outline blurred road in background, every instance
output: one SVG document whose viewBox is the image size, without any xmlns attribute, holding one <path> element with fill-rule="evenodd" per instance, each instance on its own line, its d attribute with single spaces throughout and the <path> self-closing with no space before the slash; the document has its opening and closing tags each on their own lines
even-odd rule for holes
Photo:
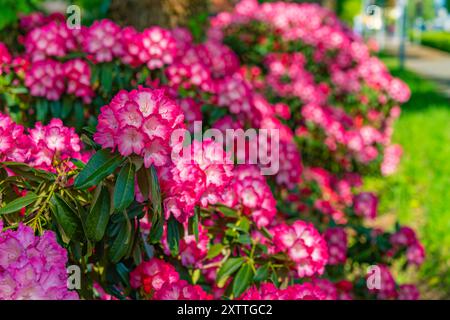
<svg viewBox="0 0 450 320">
<path fill-rule="evenodd" d="M 406 47 L 406 68 L 424 77 L 425 78 L 435 82 L 442 91 L 450 98 L 450 54 L 442 51 L 415 44 L 408 43 Z M 398 56 L 398 46 L 394 43 L 388 43 L 386 48 L 389 53 Z"/>
</svg>

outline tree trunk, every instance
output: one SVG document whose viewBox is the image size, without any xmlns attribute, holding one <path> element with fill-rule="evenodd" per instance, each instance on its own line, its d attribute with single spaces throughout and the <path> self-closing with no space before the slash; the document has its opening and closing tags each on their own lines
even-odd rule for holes
<svg viewBox="0 0 450 320">
<path fill-rule="evenodd" d="M 112 0 L 110 7 L 110 15 L 112 19 L 122 25 L 131 25 L 141 30 L 152 25 L 159 25 L 165 27 L 185 26 L 191 17 L 194 17 L 202 13 L 208 12 L 208 0 Z"/>
</svg>

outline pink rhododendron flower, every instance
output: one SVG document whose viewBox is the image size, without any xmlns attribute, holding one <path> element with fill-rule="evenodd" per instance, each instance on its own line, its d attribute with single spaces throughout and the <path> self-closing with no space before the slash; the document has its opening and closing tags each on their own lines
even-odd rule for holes
<svg viewBox="0 0 450 320">
<path fill-rule="evenodd" d="M 13 122 L 9 116 L 0 113 L 0 161 L 26 162 L 30 156 L 31 148 L 31 142 L 29 138 L 24 131 L 24 127 Z"/>
<path fill-rule="evenodd" d="M 338 292 L 336 287 L 332 282 L 327 279 L 313 279 L 313 284 L 320 288 L 325 294 L 325 299 L 323 300 L 338 300 Z"/>
<path fill-rule="evenodd" d="M 179 106 L 171 99 L 167 97 L 162 89 L 153 90 L 141 87 L 139 89 L 129 92 L 122 90 L 112 99 L 109 105 L 102 107 L 98 120 L 97 131 L 94 136 L 94 140 L 105 148 L 117 149 L 124 156 L 128 156 L 132 154 L 136 154 L 143 157 L 145 166 L 149 168 L 152 164 L 156 166 L 162 166 L 169 163 L 172 150 L 170 139 L 173 131 L 183 127 L 183 113 Z"/>
<path fill-rule="evenodd" d="M 160 290 L 155 292 L 154 299 L 157 300 L 211 300 L 212 296 L 208 294 L 198 285 L 192 285 L 188 284 L 188 282 L 184 280 L 179 281 L 164 287 Z"/>
<path fill-rule="evenodd" d="M 150 260 L 142 263 L 135 269 L 130 273 L 130 283 L 132 288 L 139 288 L 143 289 L 145 293 L 152 294 L 156 291 L 161 290 L 162 287 L 172 284 L 179 281 L 179 276 L 174 267 L 170 264 L 156 258 Z"/>
<path fill-rule="evenodd" d="M 6 71 L 9 64 L 10 64 L 12 59 L 7 47 L 6 46 L 4 43 L 0 42 L 0 74 L 1 76 L 3 72 L 5 69 Z"/>
<path fill-rule="evenodd" d="M 321 275 L 324 271 L 328 258 L 328 252 L 326 242 L 312 224 L 299 220 L 294 222 L 291 226 L 283 223 L 271 228 L 270 230 L 273 235 L 273 242 L 277 251 L 285 252 L 295 264 L 295 268 L 299 277 L 311 276 L 315 274 Z"/>
<path fill-rule="evenodd" d="M 0 299 L 11 300 L 42 300 L 46 299 L 63 300 L 71 300 L 78 299 L 78 294 L 74 291 L 69 291 L 67 287 L 67 275 L 66 271 L 67 253 L 56 241 L 55 234 L 51 231 L 46 231 L 42 236 L 38 237 L 34 235 L 34 231 L 29 227 L 20 224 L 17 231 L 1 231 L 2 227 L 0 222 Z"/>
<path fill-rule="evenodd" d="M 329 254 L 328 264 L 333 265 L 344 264 L 347 258 L 347 235 L 345 229 L 336 227 L 334 228 L 329 228 L 324 232 L 324 237 L 327 243 L 328 249 L 328 256 Z"/>
<path fill-rule="evenodd" d="M 408 227 L 402 227 L 390 237 L 390 242 L 393 247 L 393 253 L 399 250 L 402 248 L 406 248 L 406 256 L 409 263 L 417 265 L 421 265 L 423 263 L 425 256 L 425 250 L 423 246 L 419 241 L 414 230 Z"/>
<path fill-rule="evenodd" d="M 376 217 L 377 213 L 378 204 L 378 200 L 377 196 L 373 193 L 369 192 L 361 192 L 355 196 L 353 200 L 354 204 L 354 210 L 357 215 L 370 219 L 374 219 Z"/>
<path fill-rule="evenodd" d="M 236 73 L 232 75 L 225 78 L 218 83 L 218 105 L 221 106 L 228 107 L 231 113 L 237 114 L 240 113 L 246 113 L 250 112 L 252 104 L 251 88 L 250 87 L 239 73 Z"/>
<path fill-rule="evenodd" d="M 54 166 L 63 162 L 68 168 L 72 168 L 73 164 L 69 160 L 73 158 L 82 160 L 84 158 L 81 152 L 81 142 L 74 128 L 65 127 L 60 119 L 52 119 L 49 124 L 44 126 L 40 122 L 36 123 L 35 128 L 29 130 L 29 136 L 34 149 L 29 158 L 28 161 L 32 166 L 45 170 L 54 171 Z"/>
<path fill-rule="evenodd" d="M 381 167 L 381 171 L 384 176 L 390 175 L 396 172 L 398 166 L 400 161 L 400 159 L 403 153 L 401 146 L 397 145 L 391 145 L 386 147 L 383 160 Z"/>
<path fill-rule="evenodd" d="M 67 93 L 72 94 L 78 97 L 82 98 L 83 102 L 87 104 L 91 102 L 94 96 L 94 92 L 91 85 L 91 71 L 90 67 L 88 63 L 80 59 L 74 59 L 66 62 L 63 67 L 64 69 L 64 74 L 67 81 Z"/>
<path fill-rule="evenodd" d="M 52 60 L 42 60 L 32 64 L 30 68 L 26 71 L 25 80 L 25 85 L 29 88 L 31 96 L 42 97 L 54 101 L 59 100 L 65 89 L 64 72 L 62 63 Z"/>
<path fill-rule="evenodd" d="M 154 258 L 149 261 L 141 263 L 136 269 L 131 272 L 130 277 L 130 283 L 133 288 L 139 288 L 150 298 L 157 300 L 200 300 L 211 299 L 211 296 L 205 293 L 201 287 L 190 285 L 185 280 L 180 280 L 178 274 L 173 266 L 165 261 Z"/>
<path fill-rule="evenodd" d="M 285 289 L 279 289 L 271 283 L 262 283 L 259 289 L 257 287 L 253 286 L 244 292 L 240 298 L 242 300 L 325 300 L 326 296 L 325 292 L 318 287 L 310 283 L 298 284 L 290 286 Z"/>
<path fill-rule="evenodd" d="M 82 45 L 84 52 L 92 56 L 93 60 L 98 63 L 109 62 L 116 58 L 121 57 L 124 53 L 123 44 L 121 40 L 121 28 L 111 20 L 104 19 L 99 21 L 95 21 L 91 26 L 82 30 Z"/>
<path fill-rule="evenodd" d="M 77 42 L 72 30 L 67 27 L 66 23 L 62 23 L 53 21 L 43 26 L 35 28 L 29 32 L 26 36 L 24 44 L 25 44 L 26 53 L 31 56 L 31 61 L 36 61 L 43 60 L 50 57 L 62 57 L 77 47 Z"/>
<path fill-rule="evenodd" d="M 398 295 L 398 300 L 419 300 L 420 296 L 420 294 L 416 286 L 411 284 L 405 284 L 399 286 Z"/>
<path fill-rule="evenodd" d="M 144 61 L 146 61 L 147 65 L 149 69 L 156 69 L 161 68 L 165 65 L 170 64 L 174 61 L 174 59 L 177 54 L 177 50 L 176 41 L 172 35 L 170 31 L 157 26 L 155 26 L 150 28 L 146 29 L 142 32 L 142 42 L 145 56 Z"/>
<path fill-rule="evenodd" d="M 378 265 L 380 273 L 375 275 L 380 276 L 380 288 L 369 289 L 369 291 L 376 294 L 378 298 L 383 300 L 390 299 L 394 299 L 397 297 L 396 284 L 395 280 L 392 275 L 388 267 L 384 265 Z M 370 274 L 367 276 L 374 276 L 374 274 Z"/>
<path fill-rule="evenodd" d="M 230 162 L 228 154 L 224 152 L 222 145 L 209 139 L 201 143 L 193 140 L 192 144 L 180 150 L 180 156 L 175 157 L 173 166 L 161 169 L 159 174 L 161 187 L 166 196 L 164 200 L 165 214 L 167 219 L 172 215 L 182 223 L 186 221 L 188 217 L 193 216 L 193 210 L 195 205 L 201 205 L 206 207 L 209 204 L 215 204 L 221 199 L 221 195 L 230 182 L 233 175 L 232 171 L 233 166 Z"/>
<path fill-rule="evenodd" d="M 202 261 L 206 256 L 208 251 L 209 239 L 208 234 L 206 228 L 199 224 L 198 236 L 198 240 L 197 242 L 194 234 L 189 234 L 188 232 L 187 223 L 184 229 L 184 237 L 180 239 L 179 246 L 179 253 L 181 260 L 182 265 L 188 267 L 194 267 L 198 268 L 202 266 Z M 164 231 L 162 240 L 164 248 L 165 253 L 170 256 L 170 249 L 167 240 L 167 229 L 164 225 Z"/>
<path fill-rule="evenodd" d="M 276 214 L 276 202 L 268 185 L 263 175 L 261 175 L 260 170 L 257 166 L 247 165 L 237 165 L 234 171 L 234 178 L 231 189 L 227 190 L 223 197 L 223 202 L 232 207 L 241 207 L 244 213 L 250 215 L 257 225 L 259 227 L 267 226 L 273 221 Z"/>
</svg>

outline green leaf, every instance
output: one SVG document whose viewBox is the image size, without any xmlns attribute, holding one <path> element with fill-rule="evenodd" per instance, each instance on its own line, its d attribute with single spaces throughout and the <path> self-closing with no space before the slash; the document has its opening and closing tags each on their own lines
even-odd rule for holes
<svg viewBox="0 0 450 320">
<path fill-rule="evenodd" d="M 69 115 L 70 115 L 72 111 L 74 106 L 72 101 L 70 101 L 66 99 L 66 100 L 63 101 L 61 108 L 61 118 L 63 119 L 67 119 Z"/>
<path fill-rule="evenodd" d="M 164 222 L 162 218 L 157 216 L 157 215 L 154 211 L 152 218 L 152 224 L 148 238 L 149 243 L 157 243 L 161 239 L 163 232 L 163 222 Z"/>
<path fill-rule="evenodd" d="M 206 260 L 207 259 L 212 259 L 219 255 L 224 247 L 222 244 L 218 243 L 211 246 L 207 254 Z"/>
<path fill-rule="evenodd" d="M 106 63 L 101 66 L 101 73 L 100 75 L 101 79 L 101 84 L 104 91 L 104 93 L 110 93 L 112 88 L 113 70 L 113 65 L 110 63 Z"/>
<path fill-rule="evenodd" d="M 128 248 L 131 243 L 131 226 L 128 222 L 126 223 L 122 223 L 119 232 L 117 236 L 113 241 L 111 246 L 109 249 L 109 257 L 110 261 L 114 264 L 118 262 L 124 257 L 128 250 Z"/>
<path fill-rule="evenodd" d="M 63 241 L 67 244 L 70 240 L 79 238 L 80 233 L 82 230 L 81 222 L 76 214 L 73 210 L 61 196 L 55 193 L 50 200 L 50 208 L 62 232 Z"/>
<path fill-rule="evenodd" d="M 245 290 L 249 287 L 253 280 L 253 276 L 254 276 L 252 267 L 250 263 L 244 263 L 233 280 L 232 291 L 235 298 L 239 297 Z"/>
<path fill-rule="evenodd" d="M 40 182 L 44 180 L 49 181 L 54 181 L 56 177 L 55 173 L 51 173 L 43 170 L 33 168 L 27 164 L 16 162 L 2 162 L 1 165 L 7 168 L 12 171 L 18 176 L 24 177 L 30 180 Z"/>
<path fill-rule="evenodd" d="M 162 204 L 160 187 L 157 175 L 156 170 L 153 165 L 152 165 L 150 169 L 151 183 L 151 191 L 150 196 L 152 203 L 154 211 L 159 215 L 162 215 Z"/>
<path fill-rule="evenodd" d="M 238 258 L 229 258 L 222 266 L 219 270 L 216 277 L 216 281 L 218 284 L 221 283 L 234 273 L 236 271 L 237 271 L 244 262 L 244 258 L 240 257 Z"/>
<path fill-rule="evenodd" d="M 61 102 L 59 100 L 57 101 L 50 101 L 50 109 L 51 113 L 54 118 L 61 118 L 62 110 Z"/>
<path fill-rule="evenodd" d="M 111 199 L 109 191 L 106 186 L 102 186 L 100 191 L 97 196 L 86 219 L 86 231 L 87 237 L 91 240 L 96 242 L 100 241 L 103 237 L 110 217 L 111 209 Z"/>
<path fill-rule="evenodd" d="M 200 210 L 198 206 L 196 206 L 195 209 L 194 216 L 190 219 L 189 220 L 189 225 L 190 233 L 191 231 L 194 235 L 197 242 L 199 241 L 199 214 L 200 216 L 199 210 Z"/>
<path fill-rule="evenodd" d="M 12 201 L 5 206 L 1 208 L 0 209 L 0 215 L 13 213 L 20 210 L 25 207 L 32 203 L 38 199 L 38 197 L 35 193 L 31 192 L 29 192 L 24 196 L 16 199 Z"/>
<path fill-rule="evenodd" d="M 79 173 L 75 180 L 74 185 L 75 189 L 85 189 L 93 186 L 98 184 L 98 183 L 109 175 L 113 173 L 116 168 L 123 162 L 123 158 L 119 154 L 115 154 L 106 149 L 99 150 L 95 155 L 94 154 L 91 158 L 84 169 Z"/>
<path fill-rule="evenodd" d="M 145 166 L 142 166 L 137 172 L 136 174 L 138 187 L 144 199 L 144 201 L 147 201 L 149 197 L 150 193 L 151 179 L 151 173 L 149 169 L 145 168 Z"/>
<path fill-rule="evenodd" d="M 174 256 L 178 255 L 179 251 L 180 230 L 180 226 L 181 226 L 177 220 L 173 217 L 170 217 L 167 223 L 167 239 L 169 247 L 170 250 L 173 256 Z"/>
<path fill-rule="evenodd" d="M 42 122 L 46 120 L 49 110 L 49 103 L 47 100 L 43 99 L 39 99 L 38 101 L 37 99 L 36 110 L 36 118 L 37 120 Z"/>
<path fill-rule="evenodd" d="M 216 209 L 227 217 L 237 217 L 237 213 L 236 210 L 230 208 L 226 206 L 222 205 L 218 204 L 220 205 L 216 205 Z"/>
<path fill-rule="evenodd" d="M 150 172 L 150 182 L 151 180 L 150 188 L 151 192 L 150 193 L 150 199 L 152 203 L 153 210 L 152 221 L 152 226 L 149 234 L 148 239 L 150 243 L 155 243 L 159 241 L 162 236 L 163 232 L 163 226 L 164 222 L 163 218 L 160 188 L 155 168 L 151 165 Z"/>
<path fill-rule="evenodd" d="M 269 268 L 270 270 L 269 264 L 265 264 L 257 269 L 254 279 L 255 281 L 260 282 L 266 281 L 269 275 Z"/>
<path fill-rule="evenodd" d="M 76 167 L 80 169 L 84 169 L 86 165 L 85 163 L 78 159 L 72 158 L 70 160 Z"/>
<path fill-rule="evenodd" d="M 135 189 L 135 166 L 129 161 L 120 171 L 115 185 L 113 198 L 114 210 L 119 212 L 124 210 L 130 206 L 134 199 Z"/>
</svg>

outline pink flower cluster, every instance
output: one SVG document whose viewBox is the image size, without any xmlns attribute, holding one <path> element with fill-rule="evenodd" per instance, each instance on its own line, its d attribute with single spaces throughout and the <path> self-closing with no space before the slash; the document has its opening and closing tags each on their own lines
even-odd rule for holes
<svg viewBox="0 0 450 320">
<path fill-rule="evenodd" d="M 57 119 L 52 119 L 49 124 L 45 126 L 38 122 L 33 129 L 29 129 L 26 133 L 23 127 L 14 123 L 9 117 L 0 113 L 0 161 L 8 161 L 23 162 L 37 168 L 49 171 L 55 171 L 57 166 L 61 169 L 68 169 L 74 166 L 70 161 L 72 158 L 86 161 L 89 155 L 81 152 L 81 141 L 73 128 L 69 128 L 64 126 L 61 120 Z"/>
<path fill-rule="evenodd" d="M 30 141 L 28 136 L 24 132 L 24 127 L 13 122 L 9 116 L 0 113 L 0 162 L 9 161 L 22 162 L 26 162 L 30 155 Z"/>
<path fill-rule="evenodd" d="M 212 299 L 199 285 L 190 285 L 184 280 L 179 280 L 179 275 L 171 264 L 157 258 L 153 258 L 150 260 L 142 263 L 134 270 L 130 274 L 130 283 L 133 288 L 141 290 L 145 297 L 157 300 L 199 300 Z"/>
<path fill-rule="evenodd" d="M 368 192 L 361 192 L 354 197 L 354 211 L 356 215 L 369 219 L 375 219 L 377 215 L 378 201 L 378 197 L 374 193 Z"/>
<path fill-rule="evenodd" d="M 52 60 L 41 60 L 32 64 L 30 68 L 26 71 L 25 84 L 30 90 L 30 95 L 38 97 L 45 97 L 46 99 L 54 101 L 59 100 L 65 89 L 64 72 L 62 63 Z"/>
<path fill-rule="evenodd" d="M 154 26 L 143 31 L 142 35 L 142 45 L 144 49 L 143 51 L 145 55 L 144 60 L 146 62 L 149 69 L 154 69 L 161 68 L 165 65 L 170 64 L 173 62 L 177 52 L 176 40 L 172 35 L 170 31 L 157 26 Z"/>
<path fill-rule="evenodd" d="M 316 209 L 324 214 L 332 217 L 337 223 L 346 223 L 346 217 L 344 213 L 344 209 L 353 203 L 353 195 L 352 188 L 355 187 L 361 186 L 362 182 L 361 177 L 357 174 L 348 174 L 340 179 L 323 168 L 317 167 L 310 168 L 306 168 L 305 173 L 305 179 L 307 183 L 313 183 L 317 184 L 320 190 L 320 196 L 315 200 L 314 207 Z"/>
<path fill-rule="evenodd" d="M 167 220 L 172 214 L 178 221 L 185 223 L 187 218 L 193 215 L 194 205 L 200 205 L 205 207 L 209 204 L 215 204 L 221 200 L 221 195 L 229 185 L 233 176 L 233 166 L 230 162 L 228 154 L 224 152 L 222 145 L 208 138 L 202 142 L 194 141 L 188 146 L 181 149 L 177 148 L 179 151 L 178 155 L 173 158 L 173 163 L 170 167 L 160 168 L 159 175 L 162 191 L 166 196 L 164 200 L 164 206 Z"/>
<path fill-rule="evenodd" d="M 272 283 L 262 283 L 259 288 L 253 286 L 243 293 L 240 299 L 243 300 L 326 300 L 326 294 L 323 290 L 316 286 L 310 283 L 298 284 L 293 285 L 289 286 L 285 289 L 279 289 Z"/>
<path fill-rule="evenodd" d="M 325 231 L 324 236 L 327 243 L 328 251 L 328 264 L 331 265 L 345 264 L 347 257 L 347 235 L 345 229 L 338 227 L 329 228 Z"/>
<path fill-rule="evenodd" d="M 36 123 L 35 128 L 29 130 L 29 136 L 35 151 L 31 153 L 28 161 L 32 166 L 46 170 L 53 171 L 54 166 L 61 162 L 66 164 L 69 168 L 74 167 L 70 161 L 73 158 L 81 160 L 87 160 L 88 155 L 81 153 L 81 142 L 78 135 L 75 133 L 75 129 L 66 127 L 60 119 L 52 119 L 49 124 L 44 126 L 40 122 Z"/>
<path fill-rule="evenodd" d="M 91 70 L 89 64 L 85 61 L 81 59 L 75 59 L 67 61 L 63 66 L 64 73 L 66 80 L 67 93 L 73 95 L 82 99 L 84 103 L 89 104 L 94 96 L 95 95 L 91 84 Z"/>
<path fill-rule="evenodd" d="M 396 103 L 402 103 L 408 100 L 410 95 L 409 88 L 400 80 L 393 77 L 379 59 L 370 55 L 370 48 L 339 21 L 337 17 L 326 9 L 314 4 L 301 4 L 281 2 L 273 2 L 260 4 L 255 0 L 242 0 L 237 4 L 232 12 L 222 12 L 212 19 L 209 36 L 217 41 L 229 35 L 237 37 L 242 44 L 250 50 L 254 48 L 257 57 L 259 47 L 270 52 L 261 56 L 259 61 L 252 55 L 244 69 L 252 72 L 242 72 L 249 78 L 256 89 L 285 100 L 300 99 L 301 117 L 295 116 L 290 124 L 295 132 L 308 127 L 301 138 L 307 139 L 320 140 L 345 170 L 350 171 L 352 161 L 356 160 L 364 165 L 378 160 L 380 151 L 389 144 L 393 124 L 389 111 L 394 109 Z M 400 157 L 393 151 L 385 157 L 385 162 L 381 169 L 385 175 L 395 169 L 395 161 Z M 261 24 L 260 33 L 246 27 L 255 22 Z M 329 75 L 329 81 L 321 75 Z M 366 95 L 369 89 L 374 95 Z M 370 114 L 378 114 L 376 120 Z M 259 69 L 263 64 L 265 71 Z"/>
<path fill-rule="evenodd" d="M 63 57 L 68 53 L 76 49 L 78 45 L 77 40 L 72 31 L 67 26 L 65 23 L 61 23 L 57 21 L 52 21 L 47 24 L 33 29 L 26 35 L 24 43 L 26 52 L 30 57 L 33 62 L 45 59 L 51 57 Z"/>
<path fill-rule="evenodd" d="M 11 62 L 12 59 L 7 47 L 6 46 L 4 43 L 0 42 L 0 75 L 2 75 L 5 69 L 6 72 L 8 70 L 8 66 Z"/>
<path fill-rule="evenodd" d="M 6 230 L 2 232 L 2 224 L 0 220 L 0 300 L 20 300 L 24 299 L 29 300 L 42 300 L 46 299 L 69 300 L 73 300 L 78 299 L 78 294 L 74 291 L 69 291 L 67 287 L 67 275 L 66 271 L 67 255 L 66 251 L 56 242 L 55 234 L 51 231 L 47 231 L 40 237 L 34 235 L 34 231 L 29 227 L 20 224 L 17 231 Z"/>
<path fill-rule="evenodd" d="M 276 202 L 268 185 L 263 175 L 262 176 L 258 167 L 250 165 L 237 165 L 234 171 L 234 179 L 232 183 L 232 187 L 224 194 L 224 203 L 231 207 L 234 207 L 242 209 L 243 213 L 251 216 L 258 227 L 264 227 L 270 225 L 274 219 L 276 214 Z"/>
<path fill-rule="evenodd" d="M 400 162 L 400 159 L 403 153 L 401 146 L 397 145 L 391 145 L 386 148 L 381 167 L 381 171 L 384 176 L 387 176 L 392 174 L 395 173 Z"/>
<path fill-rule="evenodd" d="M 179 254 L 181 261 L 182 265 L 188 267 L 201 267 L 202 261 L 207 255 L 209 243 L 209 239 L 207 231 L 205 227 L 199 224 L 198 237 L 198 242 L 194 234 L 189 234 L 187 224 L 185 224 L 184 231 L 184 237 L 180 239 L 179 244 Z M 163 245 L 165 254 L 170 255 L 170 251 L 169 246 L 167 240 L 167 229 L 164 225 L 164 232 L 162 240 Z"/>
<path fill-rule="evenodd" d="M 30 94 L 37 97 L 43 97 L 49 100 L 55 101 L 59 100 L 64 92 L 82 98 L 85 103 L 90 103 L 94 95 L 91 83 L 91 71 L 88 63 L 80 59 L 69 60 L 64 64 L 54 60 L 47 59 L 35 62 L 26 70 L 25 77 L 25 84 L 30 90 Z"/>
<path fill-rule="evenodd" d="M 419 293 L 416 286 L 409 284 L 405 284 L 398 286 L 395 281 L 395 280 L 388 267 L 384 265 L 377 266 L 380 272 L 380 287 L 369 290 L 373 293 L 376 294 L 379 299 L 387 300 L 388 299 L 413 300 L 419 299 Z"/>
<path fill-rule="evenodd" d="M 289 225 L 282 223 L 270 229 L 270 231 L 273 236 L 273 241 L 276 252 L 285 252 L 295 264 L 295 268 L 299 277 L 307 277 L 315 275 L 315 274 L 320 275 L 324 272 L 326 264 L 328 260 L 328 251 L 326 242 L 312 224 L 297 219 L 292 225 Z"/>
<path fill-rule="evenodd" d="M 101 108 L 101 112 L 98 118 L 97 131 L 94 136 L 94 140 L 104 148 L 117 149 L 124 156 L 128 156 L 132 154 L 143 156 L 145 167 L 150 167 L 151 165 L 162 166 L 169 163 L 172 151 L 171 134 L 175 129 L 182 128 L 183 124 L 183 114 L 181 109 L 172 99 L 168 98 L 163 90 L 153 90 L 144 88 L 140 88 L 129 92 L 122 90 L 111 100 L 110 104 Z"/>
<path fill-rule="evenodd" d="M 391 236 L 390 241 L 393 247 L 392 252 L 394 253 L 403 248 L 406 248 L 406 256 L 409 263 L 417 265 L 421 265 L 425 258 L 425 250 L 423 246 L 419 241 L 414 230 L 408 227 L 401 227 L 398 231 Z"/>
<path fill-rule="evenodd" d="M 121 28 L 113 22 L 107 19 L 104 19 L 99 21 L 95 21 L 90 27 L 82 29 L 81 40 L 82 47 L 85 52 L 92 57 L 93 61 L 98 63 L 103 62 L 109 62 L 116 58 L 123 56 L 124 49 L 121 40 Z"/>
</svg>

